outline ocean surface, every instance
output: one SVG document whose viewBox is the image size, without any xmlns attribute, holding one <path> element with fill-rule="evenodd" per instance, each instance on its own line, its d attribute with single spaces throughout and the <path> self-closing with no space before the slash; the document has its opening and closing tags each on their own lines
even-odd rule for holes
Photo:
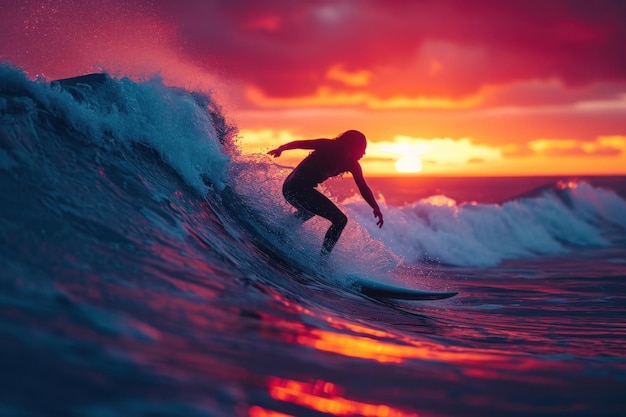
<svg viewBox="0 0 626 417">
<path fill-rule="evenodd" d="M 209 95 L 164 86 L 158 79 L 139 83 L 102 76 L 58 82 L 28 80 L 20 70 L 0 65 L 0 375 L 0 417 L 81 416 L 97 417 L 176 416 L 318 417 L 323 416 L 626 416 L 626 177 L 475 178 L 371 178 L 368 182 L 381 202 L 386 224 L 379 230 L 367 204 L 355 195 L 351 178 L 332 179 L 322 187 L 349 215 L 348 227 L 327 263 L 321 262 L 319 251 L 327 224 L 318 218 L 299 226 L 279 191 L 288 170 L 263 155 L 241 155 L 235 129 Z M 413 288 L 460 291 L 456 297 L 441 301 L 384 301 L 361 296 L 352 284 L 354 275 Z"/>
</svg>

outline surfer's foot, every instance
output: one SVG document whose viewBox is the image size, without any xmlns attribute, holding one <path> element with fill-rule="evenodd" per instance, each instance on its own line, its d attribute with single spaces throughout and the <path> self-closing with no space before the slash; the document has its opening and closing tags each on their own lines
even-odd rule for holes
<svg viewBox="0 0 626 417">
<path fill-rule="evenodd" d="M 318 263 L 318 267 L 323 271 L 329 268 L 329 263 L 330 265 L 329 258 L 330 252 L 326 251 L 323 248 L 320 252 L 320 257 Z"/>
</svg>

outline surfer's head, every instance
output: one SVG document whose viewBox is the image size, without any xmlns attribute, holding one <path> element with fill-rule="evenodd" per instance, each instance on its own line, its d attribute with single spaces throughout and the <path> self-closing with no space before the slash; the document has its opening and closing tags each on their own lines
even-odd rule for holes
<svg viewBox="0 0 626 417">
<path fill-rule="evenodd" d="M 367 146 L 367 142 L 366 138 L 364 134 L 358 131 L 354 130 L 349 130 L 337 136 L 336 140 L 341 146 L 345 151 L 358 160 L 364 155 Z"/>
</svg>

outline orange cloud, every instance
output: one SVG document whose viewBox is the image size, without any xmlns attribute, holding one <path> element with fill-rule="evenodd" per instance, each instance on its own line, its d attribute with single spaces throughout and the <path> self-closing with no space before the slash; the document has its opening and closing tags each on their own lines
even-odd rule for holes
<svg viewBox="0 0 626 417">
<path fill-rule="evenodd" d="M 593 141 L 568 140 L 548 139 L 542 139 L 531 141 L 527 146 L 536 153 L 551 156 L 618 156 L 626 153 L 626 136 L 609 136 L 607 137 L 599 137 Z"/>
<path fill-rule="evenodd" d="M 475 144 L 471 138 L 451 139 L 453 138 L 414 138 L 406 136 L 395 136 L 394 140 L 390 142 L 386 141 L 373 143 L 368 149 L 368 155 L 372 154 L 380 158 L 390 155 L 417 155 L 430 163 L 435 163 L 445 165 L 463 165 L 470 162 L 483 161 L 494 161 L 502 158 L 502 153 L 500 149 L 496 147 Z"/>
<path fill-rule="evenodd" d="M 371 72 L 363 70 L 354 72 L 350 72 L 345 70 L 342 65 L 333 65 L 329 70 L 326 75 L 327 80 L 333 80 L 341 82 L 349 86 L 358 87 L 368 86 L 371 76 Z"/>
<path fill-rule="evenodd" d="M 399 95 L 385 99 L 377 97 L 374 93 L 364 91 L 356 92 L 343 92 L 337 91 L 327 86 L 322 86 L 318 88 L 314 95 L 295 97 L 269 97 L 256 87 L 248 86 L 246 90 L 246 96 L 251 102 L 260 107 L 267 108 L 312 107 L 361 107 L 380 110 L 385 109 L 465 109 L 475 107 L 483 101 L 482 96 L 478 95 L 460 99 L 451 99 L 443 97 L 429 97 L 423 96 L 407 97 Z"/>
</svg>

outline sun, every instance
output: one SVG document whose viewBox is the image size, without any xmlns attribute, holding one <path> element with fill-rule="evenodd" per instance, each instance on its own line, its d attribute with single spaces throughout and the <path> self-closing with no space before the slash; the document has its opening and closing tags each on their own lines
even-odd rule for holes
<svg viewBox="0 0 626 417">
<path fill-rule="evenodd" d="M 420 158 L 416 155 L 406 155 L 401 157 L 396 161 L 395 168 L 397 172 L 404 173 L 418 173 L 422 171 L 422 162 Z"/>
</svg>

